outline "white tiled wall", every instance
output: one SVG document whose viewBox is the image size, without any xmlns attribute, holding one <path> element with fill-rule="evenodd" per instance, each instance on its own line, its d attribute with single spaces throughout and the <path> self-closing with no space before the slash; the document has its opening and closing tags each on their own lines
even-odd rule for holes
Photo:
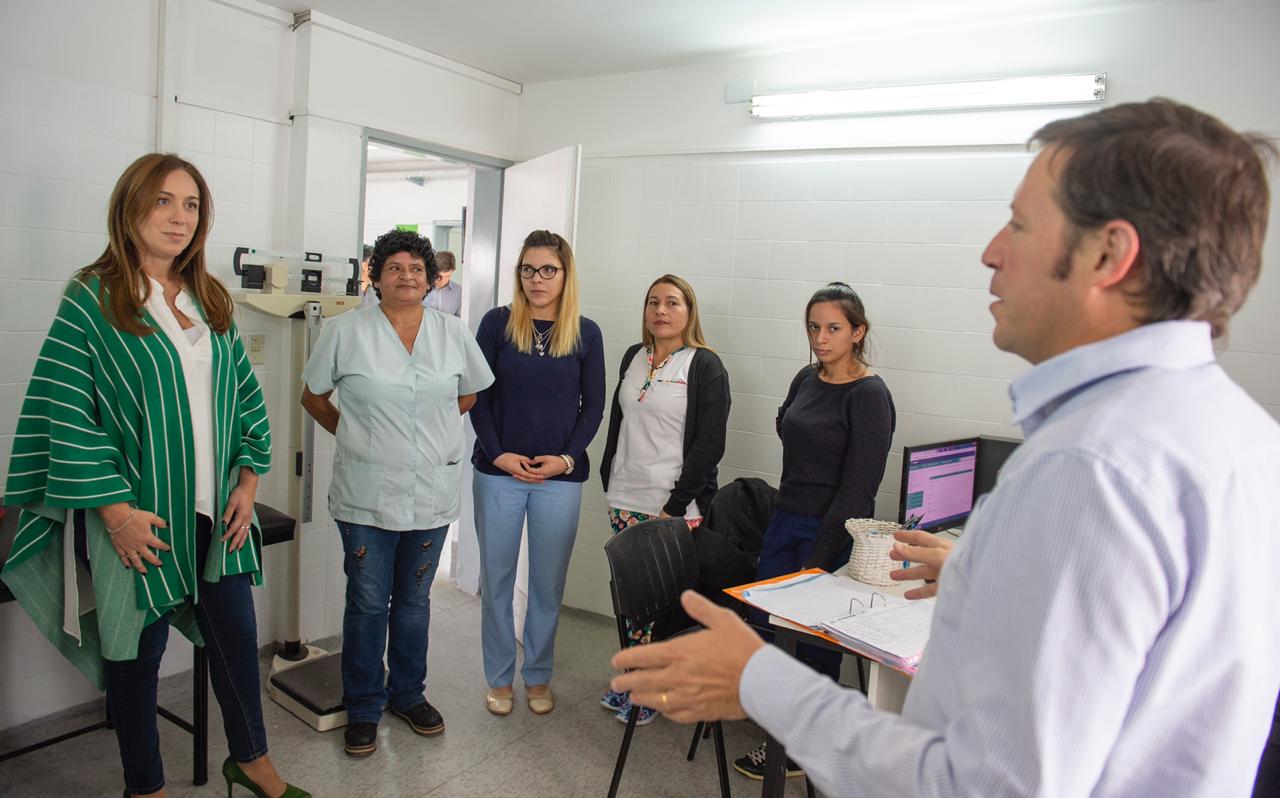
<svg viewBox="0 0 1280 798">
<path fill-rule="evenodd" d="M 583 161 L 578 248 L 585 314 L 599 323 L 605 336 L 610 396 L 624 347 L 639 340 L 643 293 L 652 279 L 667 271 L 688 278 L 697 292 L 706 336 L 726 364 L 734 394 L 720 484 L 741 476 L 756 476 L 777 485 L 782 455 L 774 429 L 775 412 L 794 374 L 809 357 L 800 319 L 809 296 L 828 280 L 847 281 L 863 297 L 872 325 L 870 359 L 891 389 L 897 408 L 897 428 L 877 503 L 877 516 L 896 518 L 902 446 L 979 434 L 1021 437 L 1010 421 L 1007 387 L 1025 363 L 992 345 L 987 270 L 978 259 L 987 241 L 1006 220 L 1009 200 L 1030 159 L 1024 152 L 921 155 L 600 158 Z M 1274 415 L 1280 416 L 1280 226 L 1274 218 L 1264 278 L 1236 323 L 1222 365 Z M 601 547 L 609 535 L 602 490 L 594 476 L 587 486 L 565 601 L 573 605 L 609 614 L 608 573 Z M 590 452 L 598 458 L 606 438 L 602 428 Z"/>
</svg>

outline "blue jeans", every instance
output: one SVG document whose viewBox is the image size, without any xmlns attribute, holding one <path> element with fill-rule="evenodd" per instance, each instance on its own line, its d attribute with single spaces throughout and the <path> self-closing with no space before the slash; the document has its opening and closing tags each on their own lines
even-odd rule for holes
<svg viewBox="0 0 1280 798">
<path fill-rule="evenodd" d="M 208 656 L 212 686 L 222 714 L 230 756 L 238 762 L 250 762 L 267 754 L 266 734 L 263 722 L 258 663 L 258 641 L 249 574 L 222 577 L 217 583 L 199 581 L 199 599 L 193 607 Z M 107 704 L 117 737 L 127 786 L 132 794 L 156 793 L 165 785 L 157 724 L 157 698 L 158 670 L 169 636 L 169 614 L 145 627 L 140 637 L 137 659 L 122 661 L 103 660 Z M 203 574 L 211 537 L 211 519 L 198 514 L 196 536 L 197 574 Z M 120 567 L 113 562 L 103 567 Z"/>
<path fill-rule="evenodd" d="M 344 552 L 344 571 L 347 577 L 342 656 L 343 700 L 350 723 L 378 723 L 385 705 L 396 711 L 404 711 L 424 702 L 431 588 L 448 527 L 400 532 L 338 521 Z M 385 650 L 389 676 L 382 663 Z"/>
<path fill-rule="evenodd" d="M 776 508 L 763 536 L 761 552 L 757 567 L 756 580 L 768 579 L 801 570 L 804 561 L 812 549 L 821 526 L 821 518 L 799 515 Z M 799 644 L 796 657 L 821 673 L 837 680 L 839 673 L 841 655 L 836 652 L 805 644 Z M 836 561 L 847 562 L 852 548 L 851 536 Z M 753 611 L 753 620 L 764 625 L 767 621 L 767 616 L 759 611 Z"/>
<path fill-rule="evenodd" d="M 523 680 L 526 685 L 546 685 L 552 677 L 555 637 L 570 557 L 576 536 L 582 489 L 581 483 L 550 480 L 536 484 L 521 482 L 510 476 L 495 476 L 475 472 L 473 486 L 476 523 L 481 557 L 482 643 L 486 681 L 490 687 L 499 688 L 513 684 L 516 661 L 516 644 L 512 603 L 522 531 L 527 516 L 529 571 L 528 605 L 523 634 L 524 651 Z"/>
</svg>

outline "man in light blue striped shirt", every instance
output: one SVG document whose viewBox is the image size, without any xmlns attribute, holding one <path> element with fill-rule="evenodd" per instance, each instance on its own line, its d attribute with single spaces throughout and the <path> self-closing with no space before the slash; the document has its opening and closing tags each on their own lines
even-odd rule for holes
<svg viewBox="0 0 1280 798">
<path fill-rule="evenodd" d="M 1280 686 L 1280 639 L 1269 620 L 1280 599 L 1280 427 L 1216 365 L 1212 345 L 1257 279 L 1268 210 L 1264 157 L 1275 149 L 1184 105 L 1152 100 L 1046 125 L 1033 139 L 1043 146 L 1014 197 L 1011 219 L 987 247 L 997 346 L 1026 358 L 1034 367 L 1011 386 L 1014 414 L 1027 439 L 1006 464 L 995 490 L 975 509 L 963 538 L 945 565 L 928 646 L 900 717 L 874 710 L 859 693 L 841 688 L 761 641 L 731 614 L 688 594 L 685 607 L 710 630 L 665 644 L 633 648 L 615 657 L 615 667 L 640 669 L 617 677 L 612 686 L 680 721 L 751 716 L 766 728 L 827 794 L 873 796 L 1248 796 Z"/>
</svg>

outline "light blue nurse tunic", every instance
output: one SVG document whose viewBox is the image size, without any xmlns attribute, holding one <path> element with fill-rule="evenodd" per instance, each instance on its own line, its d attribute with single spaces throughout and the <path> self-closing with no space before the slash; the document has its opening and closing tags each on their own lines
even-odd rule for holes
<svg viewBox="0 0 1280 798">
<path fill-rule="evenodd" d="M 482 391 L 495 379 L 469 328 L 459 318 L 426 308 L 411 354 L 405 347 L 380 307 L 372 304 L 327 320 L 301 377 L 314 395 L 336 390 L 333 398 L 340 411 L 333 475 L 329 493 L 329 512 L 335 520 L 395 531 L 433 529 L 458 519 L 460 483 L 469 453 L 465 446 L 464 423 L 457 406 L 457 397 Z"/>
</svg>

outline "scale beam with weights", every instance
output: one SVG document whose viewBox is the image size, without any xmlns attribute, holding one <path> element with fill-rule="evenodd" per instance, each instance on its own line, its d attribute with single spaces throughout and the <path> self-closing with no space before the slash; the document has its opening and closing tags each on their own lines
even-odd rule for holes
<svg viewBox="0 0 1280 798">
<path fill-rule="evenodd" d="M 239 247 L 235 251 L 233 265 L 243 291 L 233 294 L 235 301 L 266 315 L 303 321 L 304 335 L 291 334 L 291 374 L 300 376 L 319 334 L 322 320 L 359 307 L 360 263 L 355 259 L 326 259 L 321 253 L 297 253 Z M 318 731 L 328 731 L 346 725 L 346 711 L 342 704 L 341 656 L 302 642 L 300 629 L 301 531 L 290 551 L 289 575 L 291 582 L 287 589 L 284 637 L 273 660 L 266 688 L 270 698 Z M 289 480 L 289 508 L 303 525 L 312 521 L 314 475 L 315 421 L 299 407 L 300 385 L 289 390 L 294 409 L 290 429 L 290 449 L 294 462 L 294 479 Z M 328 276 L 328 266 L 351 271 L 351 277 Z"/>
</svg>

